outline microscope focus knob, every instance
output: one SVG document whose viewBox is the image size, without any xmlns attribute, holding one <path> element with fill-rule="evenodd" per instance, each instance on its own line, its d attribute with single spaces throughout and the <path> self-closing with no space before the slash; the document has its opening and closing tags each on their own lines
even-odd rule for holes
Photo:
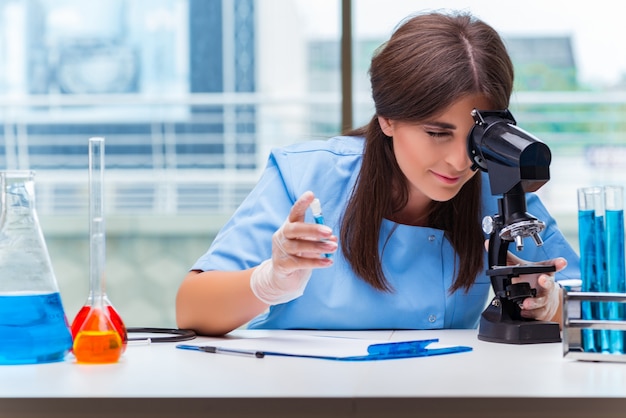
<svg viewBox="0 0 626 418">
<path fill-rule="evenodd" d="M 491 234 L 494 230 L 495 221 L 494 221 L 493 217 L 489 216 L 485 216 L 482 221 L 482 227 L 483 231 L 487 234 Z"/>
</svg>

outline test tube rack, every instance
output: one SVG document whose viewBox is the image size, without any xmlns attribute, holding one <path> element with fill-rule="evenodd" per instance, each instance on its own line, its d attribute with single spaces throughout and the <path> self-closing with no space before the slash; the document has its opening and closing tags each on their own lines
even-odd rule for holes
<svg viewBox="0 0 626 418">
<path fill-rule="evenodd" d="M 583 349 L 582 338 L 583 330 L 587 329 L 598 330 L 617 330 L 626 331 L 626 320 L 598 320 L 582 319 L 581 303 L 586 301 L 591 302 L 609 302 L 626 303 L 626 293 L 588 292 L 568 291 L 564 288 L 563 305 L 563 357 L 568 358 L 585 361 L 614 362 L 626 362 L 626 355 L 618 353 L 588 352 Z"/>
</svg>

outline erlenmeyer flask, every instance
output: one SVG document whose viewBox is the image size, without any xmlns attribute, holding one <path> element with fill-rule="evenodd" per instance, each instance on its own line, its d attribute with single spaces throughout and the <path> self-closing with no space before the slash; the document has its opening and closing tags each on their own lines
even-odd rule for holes
<svg viewBox="0 0 626 418">
<path fill-rule="evenodd" d="M 90 292 L 87 302 L 75 317 L 71 328 L 74 339 L 73 352 L 78 363 L 112 363 L 117 361 L 126 348 L 127 340 L 127 330 L 121 318 L 110 302 L 106 294 L 105 283 L 105 238 L 103 174 L 104 170 L 104 138 L 95 137 L 89 139 L 89 201 L 90 223 Z"/>
<path fill-rule="evenodd" d="M 0 364 L 28 364 L 62 361 L 72 347 L 72 338 L 47 248 L 35 209 L 34 171 L 17 170 L 0 172 L 0 202 L 1 206 L 0 225 Z"/>
</svg>

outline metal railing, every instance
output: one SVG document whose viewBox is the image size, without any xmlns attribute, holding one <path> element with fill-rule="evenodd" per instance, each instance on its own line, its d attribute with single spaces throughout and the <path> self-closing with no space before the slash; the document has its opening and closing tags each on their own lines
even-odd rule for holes
<svg viewBox="0 0 626 418">
<path fill-rule="evenodd" d="M 70 215 L 87 209 L 87 143 L 90 136 L 106 137 L 106 176 L 107 212 L 115 214 L 134 213 L 176 214 L 197 213 L 231 213 L 252 188 L 265 164 L 270 148 L 313 138 L 325 138 L 340 130 L 340 98 L 338 93 L 288 97 L 257 94 L 221 93 L 157 97 L 148 95 L 50 96 L 0 97 L 0 115 L 4 124 L 0 134 L 0 169 L 33 169 L 37 171 L 38 203 L 40 213 L 52 215 Z M 626 155 L 626 93 L 568 93 L 516 93 L 512 101 L 512 110 L 519 124 L 549 144 L 557 163 L 562 158 L 577 162 L 578 168 L 569 175 L 556 175 L 546 195 L 557 206 L 562 200 L 559 194 L 584 181 L 626 180 L 626 170 L 622 169 Z M 372 107 L 366 95 L 356 95 L 355 114 L 357 119 L 368 121 Z"/>
<path fill-rule="evenodd" d="M 107 213 L 120 214 L 141 212 L 150 214 L 231 213 L 251 190 L 264 166 L 270 148 L 314 137 L 326 137 L 314 131 L 315 121 L 307 117 L 315 106 L 327 108 L 339 104 L 337 95 L 312 96 L 305 99 L 290 97 L 269 97 L 257 94 L 195 94 L 186 96 L 157 97 L 134 95 L 70 96 L 47 96 L 0 99 L 3 128 L 0 134 L 0 169 L 34 169 L 37 173 L 38 209 L 41 214 L 69 215 L 87 210 L 87 151 L 88 137 L 105 136 Z"/>
</svg>

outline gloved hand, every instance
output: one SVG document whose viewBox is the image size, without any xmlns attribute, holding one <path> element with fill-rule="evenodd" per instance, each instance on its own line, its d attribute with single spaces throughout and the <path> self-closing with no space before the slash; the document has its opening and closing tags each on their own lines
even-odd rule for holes
<svg viewBox="0 0 626 418">
<path fill-rule="evenodd" d="M 334 253 L 337 249 L 337 238 L 332 235 L 332 230 L 328 226 L 304 222 L 305 213 L 314 198 L 313 192 L 307 191 L 295 202 L 285 223 L 272 236 L 272 258 L 264 261 L 253 271 L 250 281 L 251 288 L 256 297 L 265 303 L 272 305 L 288 302 L 302 295 L 314 268 L 329 267 L 333 262 L 332 258 L 323 257 L 324 253 Z"/>
<path fill-rule="evenodd" d="M 554 275 L 555 271 L 548 273 L 544 273 L 526 274 L 512 279 L 512 283 L 528 282 L 532 288 L 538 289 L 535 297 L 531 297 L 524 299 L 521 305 L 521 316 L 538 320 L 562 322 L 562 318 L 554 318 L 559 311 L 562 301 L 561 292 L 561 287 L 555 282 Z M 554 265 L 557 272 L 563 270 L 567 265 L 567 261 L 563 258 L 559 257 L 554 259 L 541 262 L 535 264 L 548 265 Z M 527 262 L 509 252 L 507 256 L 507 265 L 526 264 Z"/>
</svg>

